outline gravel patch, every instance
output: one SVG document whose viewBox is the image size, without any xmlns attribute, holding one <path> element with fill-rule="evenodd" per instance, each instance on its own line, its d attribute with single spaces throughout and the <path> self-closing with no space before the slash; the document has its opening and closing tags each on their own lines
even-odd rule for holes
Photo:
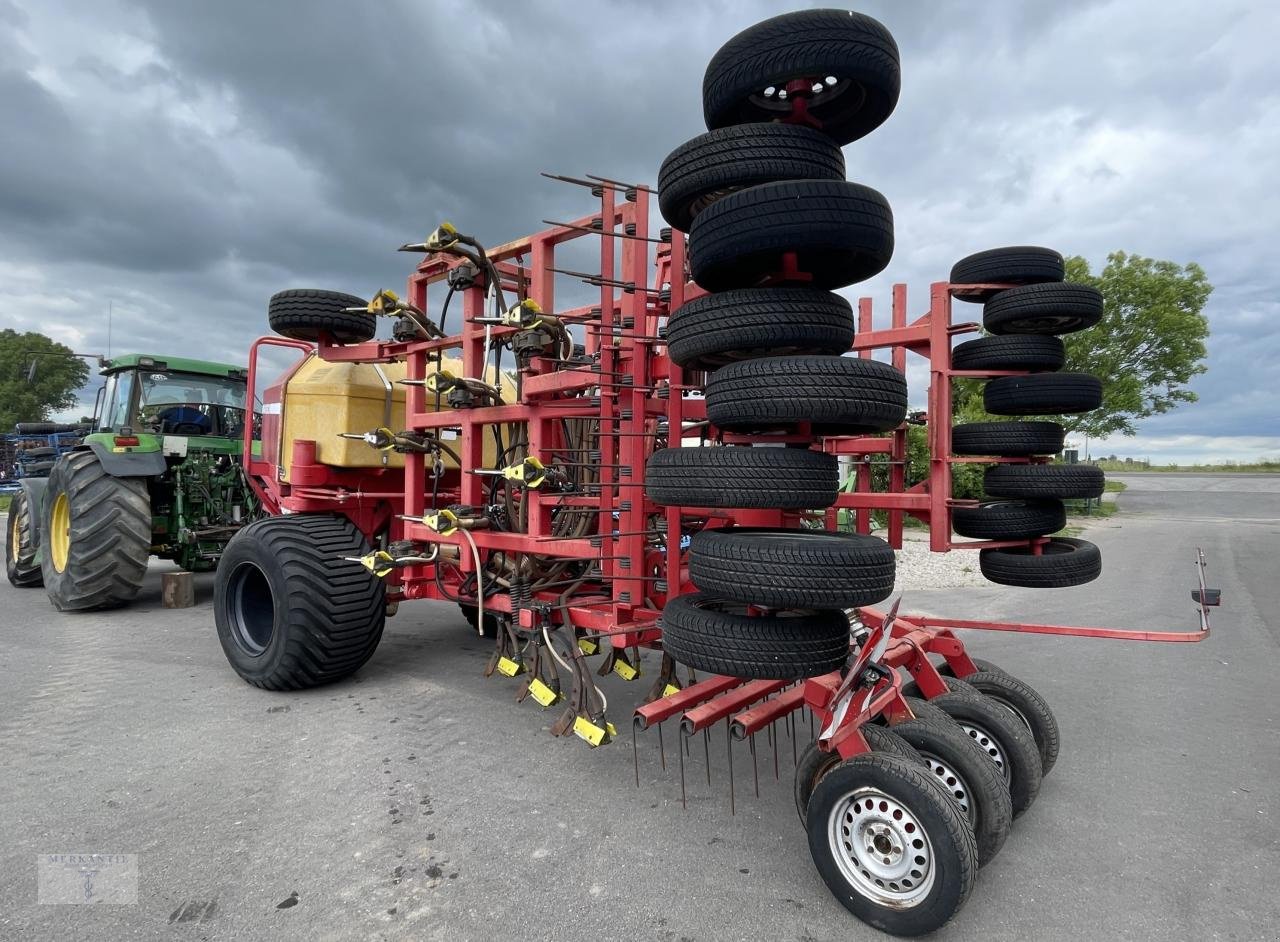
<svg viewBox="0 0 1280 942">
<path fill-rule="evenodd" d="M 943 553 L 934 553 L 929 549 L 928 536 L 924 531 L 905 531 L 902 549 L 897 552 L 897 567 L 894 593 L 910 590 L 953 588 L 990 585 L 979 570 L 977 550 L 955 550 Z M 877 536 L 885 536 L 884 532 L 876 532 Z"/>
</svg>

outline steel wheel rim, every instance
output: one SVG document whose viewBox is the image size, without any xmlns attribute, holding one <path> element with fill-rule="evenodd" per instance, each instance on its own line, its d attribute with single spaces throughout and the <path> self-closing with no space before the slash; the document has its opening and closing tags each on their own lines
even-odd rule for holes
<svg viewBox="0 0 1280 942">
<path fill-rule="evenodd" d="M 965 815 L 971 824 L 976 821 L 976 809 L 971 798 L 972 790 L 965 778 L 949 764 L 943 761 L 933 754 L 921 751 L 921 755 L 934 778 L 943 786 Z"/>
<path fill-rule="evenodd" d="M 251 563 L 243 563 L 234 570 L 229 578 L 225 613 L 237 644 L 244 652 L 253 657 L 259 657 L 266 651 L 274 637 L 275 601 L 270 585 L 261 569 Z"/>
<path fill-rule="evenodd" d="M 982 726 L 966 721 L 960 721 L 959 724 L 966 734 L 975 741 L 988 757 L 994 762 L 1001 773 L 1006 785 L 1011 784 L 1011 770 L 1005 757 L 1003 747 L 999 740 Z"/>
<path fill-rule="evenodd" d="M 58 493 L 51 511 L 50 524 L 50 545 L 51 561 L 55 570 L 60 573 L 64 572 L 68 563 L 71 541 L 70 531 L 71 523 L 70 505 L 67 493 Z"/>
<path fill-rule="evenodd" d="M 918 817 L 907 804 L 875 788 L 865 787 L 850 792 L 835 804 L 828 820 L 828 834 L 831 853 L 847 883 L 861 895 L 881 905 L 896 909 L 910 909 L 920 904 L 929 895 L 936 878 L 935 854 L 928 836 Z"/>
<path fill-rule="evenodd" d="M 1003 698 L 998 695 L 983 690 L 984 695 L 1013 715 L 1016 718 L 1034 735 L 1034 730 L 1030 721 L 1026 714 L 1014 704 Z"/>
</svg>

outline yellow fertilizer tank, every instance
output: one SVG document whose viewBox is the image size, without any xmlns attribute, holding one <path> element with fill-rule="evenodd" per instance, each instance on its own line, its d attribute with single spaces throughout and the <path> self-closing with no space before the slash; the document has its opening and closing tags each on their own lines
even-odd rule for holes
<svg viewBox="0 0 1280 942">
<path fill-rule="evenodd" d="M 406 368 L 403 362 L 382 363 L 328 362 L 312 354 L 292 375 L 285 386 L 281 411 L 283 422 L 281 449 L 282 480 L 289 481 L 295 440 L 314 440 L 319 462 L 333 467 L 354 469 L 403 468 L 404 456 L 393 451 L 382 453 L 360 440 L 339 437 L 341 433 L 364 433 L 385 426 L 397 431 L 405 427 L 405 386 L 397 382 L 405 378 Z M 517 400 L 513 378 L 504 373 L 500 388 L 507 403 Z M 461 359 L 445 356 L 439 368 L 455 375 L 463 375 Z M 485 463 L 491 465 L 496 461 L 496 448 L 490 436 L 485 436 Z M 446 454 L 442 456 L 447 468 L 456 469 L 458 464 Z M 492 383 L 493 369 L 488 368 L 484 380 Z M 427 406 L 431 408 L 435 397 L 428 395 Z"/>
</svg>

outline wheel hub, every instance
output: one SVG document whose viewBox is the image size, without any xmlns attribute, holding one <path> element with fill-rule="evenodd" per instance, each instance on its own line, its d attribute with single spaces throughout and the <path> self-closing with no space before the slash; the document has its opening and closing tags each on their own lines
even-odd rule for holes
<svg viewBox="0 0 1280 942">
<path fill-rule="evenodd" d="M 928 895 L 935 878 L 932 846 L 919 820 L 909 807 L 886 793 L 872 788 L 863 788 L 853 792 L 835 806 L 830 819 L 829 837 L 833 855 L 849 883 L 863 895 L 881 904 L 898 908 L 911 908 Z"/>
<path fill-rule="evenodd" d="M 960 722 L 961 727 L 967 735 L 971 737 L 995 763 L 1006 783 L 1009 784 L 1011 779 L 1011 771 L 1005 759 L 1000 743 L 984 728 L 968 722 Z"/>
</svg>

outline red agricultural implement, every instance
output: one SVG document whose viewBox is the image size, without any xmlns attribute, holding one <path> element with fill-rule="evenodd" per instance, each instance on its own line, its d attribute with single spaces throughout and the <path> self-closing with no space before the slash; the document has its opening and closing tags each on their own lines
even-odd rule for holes
<svg viewBox="0 0 1280 942">
<path fill-rule="evenodd" d="M 581 217 L 490 249 L 446 224 L 407 250 L 422 254 L 403 296 L 383 290 L 370 301 L 325 291 L 284 291 L 271 302 L 272 336 L 250 349 L 249 390 L 259 392 L 259 355 L 265 346 L 296 347 L 299 361 L 262 394 L 260 448 L 246 429 L 246 472 L 269 517 L 233 539 L 218 574 L 215 609 L 222 646 L 240 676 L 267 689 L 299 689 L 350 675 L 374 652 L 386 614 L 411 599 L 453 600 L 495 644 L 488 671 L 519 679 L 521 695 L 559 713 L 552 731 L 601 746 L 619 735 L 592 671 L 637 677 L 643 649 L 661 652 L 661 667 L 631 720 L 633 733 L 672 720 L 688 738 L 724 721 L 729 740 L 749 740 L 807 712 L 817 721 L 815 741 L 796 757 L 796 798 L 815 864 L 837 898 L 860 918 L 899 935 L 932 931 L 960 909 L 979 866 L 993 857 L 1058 756 L 1058 728 L 1045 701 L 1022 681 L 969 656 L 956 628 L 1161 641 L 1201 641 L 1219 594 L 1199 583 L 1200 629 L 1183 633 L 947 620 L 872 607 L 891 593 L 905 517 L 927 523 L 932 551 L 978 550 L 987 578 L 1018 585 L 1073 586 L 1096 577 L 1101 557 L 1089 543 L 1055 538 L 1061 498 L 1102 485 L 1091 470 L 1049 463 L 1062 429 L 1044 421 L 952 426 L 953 380 L 988 379 L 988 412 L 1032 416 L 1093 408 L 1091 378 L 1054 373 L 1054 336 L 1095 322 L 1102 301 L 1063 283 L 1058 253 L 1027 247 L 971 255 L 912 309 L 905 285 L 894 285 L 888 323 L 825 292 L 879 272 L 893 250 L 874 191 L 844 182 L 839 146 L 874 129 L 897 101 L 896 46 L 890 75 L 859 71 L 857 51 L 893 42 L 878 23 L 852 14 L 813 11 L 772 19 L 737 36 L 713 60 L 704 97 L 711 133 L 682 146 L 664 165 L 658 190 L 599 177 L 556 177 L 597 201 Z M 929 363 L 925 425 L 931 457 L 927 479 L 907 485 L 906 370 L 908 354 Z M 833 63 L 792 62 L 784 74 L 765 73 L 753 57 L 798 31 L 831 39 Z M 774 150 L 783 138 L 818 155 L 808 162 L 783 156 L 770 179 L 742 179 L 744 161 L 716 158 L 722 147 Z M 986 462 L 992 503 L 951 499 L 953 465 Z M 953 339 L 980 327 L 953 317 L 956 302 L 983 301 L 988 338 L 953 352 Z M 594 272 L 563 268 L 569 242 L 599 256 Z M 725 53 L 754 76 L 745 90 L 726 86 Z M 372 340 L 376 316 L 395 317 L 394 340 Z M 587 303 L 559 303 L 581 281 L 596 289 Z M 837 493 L 841 458 L 854 466 L 854 488 Z M 655 194 L 675 230 L 650 226 Z M 871 536 L 873 514 L 884 515 L 886 539 Z M 821 229 L 825 206 L 836 219 L 837 237 Z M 854 532 L 836 532 L 841 510 Z"/>
</svg>

